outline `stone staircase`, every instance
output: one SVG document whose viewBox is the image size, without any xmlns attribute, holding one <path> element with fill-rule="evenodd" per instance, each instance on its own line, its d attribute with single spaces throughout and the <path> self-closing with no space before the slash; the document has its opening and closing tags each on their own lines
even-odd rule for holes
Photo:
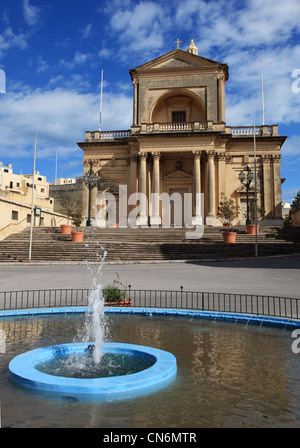
<svg viewBox="0 0 300 448">
<path fill-rule="evenodd" d="M 107 228 L 103 229 L 91 227 L 82 229 L 85 233 L 83 243 L 73 243 L 70 235 L 61 234 L 60 228 L 46 227 L 34 228 L 33 233 L 32 254 L 31 258 L 32 262 L 83 262 L 87 260 L 91 262 L 99 262 L 104 251 L 107 251 L 106 262 L 138 262 L 186 260 L 194 261 L 198 260 L 223 259 L 246 257 L 253 257 L 255 252 L 255 236 L 246 234 L 245 227 L 240 226 L 234 229 L 237 233 L 236 244 L 224 244 L 222 236 L 223 228 L 205 227 L 203 237 L 198 240 L 185 240 L 186 229 L 179 229 L 173 228 L 167 229 L 139 228 L 135 229 L 129 228 Z M 258 237 L 258 256 L 283 255 L 300 253 L 300 228 L 290 227 L 283 228 L 275 227 L 261 227 Z M 0 262 L 28 262 L 30 233 L 28 228 L 19 233 L 11 235 L 0 242 Z"/>
</svg>

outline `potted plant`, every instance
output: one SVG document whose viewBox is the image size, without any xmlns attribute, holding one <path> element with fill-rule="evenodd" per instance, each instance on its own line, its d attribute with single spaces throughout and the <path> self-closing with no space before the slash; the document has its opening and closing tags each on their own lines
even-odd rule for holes
<svg viewBox="0 0 300 448">
<path fill-rule="evenodd" d="M 256 233 L 255 230 L 255 200 L 254 198 L 250 201 L 249 208 L 251 222 L 252 223 L 247 225 L 247 233 L 250 234 L 254 235 Z M 265 209 L 262 207 L 257 207 L 257 215 L 262 219 L 264 218 L 265 214 Z M 257 233 L 259 233 L 259 225 L 257 225 Z"/>
<path fill-rule="evenodd" d="M 84 232 L 78 230 L 82 222 L 83 218 L 82 214 L 82 210 L 80 201 L 77 201 L 77 202 L 73 204 L 73 209 L 71 213 L 72 222 L 73 224 L 77 229 L 76 231 L 72 231 L 72 241 L 75 242 L 83 242 Z"/>
<path fill-rule="evenodd" d="M 223 232 L 223 237 L 224 243 L 236 243 L 236 232 L 233 232 L 232 223 L 233 219 L 237 216 L 237 207 L 232 199 L 227 198 L 223 195 L 221 196 L 223 197 L 218 207 L 218 211 L 217 216 L 223 222 L 223 226 L 227 228 L 227 232 Z"/>
<path fill-rule="evenodd" d="M 124 285 L 120 280 L 119 274 L 117 273 L 116 272 L 117 278 L 118 279 L 113 281 L 113 285 L 109 285 L 104 288 L 103 291 L 103 295 L 105 302 L 106 305 L 113 306 L 120 306 L 127 307 L 131 306 L 132 300 L 128 299 L 126 293 L 127 285 Z"/>
<path fill-rule="evenodd" d="M 122 290 L 117 286 L 113 285 L 107 285 L 103 290 L 103 295 L 105 302 L 106 305 L 111 306 L 130 306 L 132 302 L 131 300 L 127 299 L 126 294 L 126 292 Z"/>
<path fill-rule="evenodd" d="M 61 204 L 62 209 L 61 212 L 62 213 L 67 216 L 67 224 L 64 224 L 60 226 L 61 228 L 61 233 L 66 234 L 71 234 L 72 228 L 72 226 L 69 222 L 71 218 L 74 207 L 74 206 L 73 202 L 69 196 L 66 197 L 66 198 Z"/>
</svg>

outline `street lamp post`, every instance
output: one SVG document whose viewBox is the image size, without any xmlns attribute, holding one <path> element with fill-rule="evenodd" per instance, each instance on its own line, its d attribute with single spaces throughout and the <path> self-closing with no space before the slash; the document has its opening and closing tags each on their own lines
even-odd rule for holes
<svg viewBox="0 0 300 448">
<path fill-rule="evenodd" d="M 89 171 L 85 174 L 84 179 L 84 181 L 89 190 L 88 205 L 88 218 L 86 222 L 86 226 L 91 226 L 91 219 L 90 215 L 91 211 L 91 193 L 92 189 L 96 186 L 99 179 L 98 175 L 93 171 L 92 167 L 92 163 L 91 161 Z"/>
<path fill-rule="evenodd" d="M 249 202 L 249 191 L 250 185 L 254 177 L 252 170 L 250 169 L 248 165 L 246 165 L 246 166 L 239 174 L 239 179 L 241 183 L 245 186 L 246 186 L 247 196 L 247 212 L 246 225 L 252 224 L 251 223 L 250 217 Z M 247 175 L 245 174 L 246 172 L 247 174 Z"/>
</svg>

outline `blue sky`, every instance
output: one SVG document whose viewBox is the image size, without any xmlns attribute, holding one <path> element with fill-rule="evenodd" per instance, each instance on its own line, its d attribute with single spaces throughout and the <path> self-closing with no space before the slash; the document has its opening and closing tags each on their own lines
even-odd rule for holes
<svg viewBox="0 0 300 448">
<path fill-rule="evenodd" d="M 132 122 L 132 86 L 129 70 L 176 48 L 174 41 L 178 38 L 183 42 L 180 46 L 184 51 L 193 37 L 200 55 L 229 65 L 229 80 L 226 84 L 226 121 L 229 126 L 262 125 L 261 88 L 261 59 L 264 70 L 265 124 L 279 124 L 279 134 L 289 136 L 282 149 L 282 177 L 287 178 L 283 186 L 283 199 L 290 202 L 300 188 L 299 172 L 300 162 L 300 0 L 211 0 L 156 0 L 113 0 L 106 2 L 95 0 L 2 0 L 0 15 L 0 68 L 6 74 L 6 93 L 0 93 L 0 161 L 13 164 L 14 172 L 31 173 L 33 164 L 34 134 L 38 133 L 36 168 L 53 183 L 55 175 L 56 153 L 58 158 L 58 177 L 74 177 L 82 175 L 82 151 L 75 142 L 84 140 L 86 130 L 97 131 L 99 124 L 101 69 L 104 73 L 102 130 L 130 129 Z"/>
</svg>

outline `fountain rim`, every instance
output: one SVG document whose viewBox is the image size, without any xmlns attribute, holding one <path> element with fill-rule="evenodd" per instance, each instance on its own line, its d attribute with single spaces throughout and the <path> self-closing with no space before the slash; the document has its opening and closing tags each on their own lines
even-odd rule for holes
<svg viewBox="0 0 300 448">
<path fill-rule="evenodd" d="M 234 323 L 245 323 L 289 329 L 293 329 L 300 328 L 300 320 L 288 318 L 272 316 L 218 311 L 209 311 L 175 308 L 131 307 L 127 308 L 119 307 L 105 307 L 105 313 L 110 314 L 124 314 L 154 316 L 182 317 L 203 319 L 206 320 L 213 320 L 224 321 Z M 91 310 L 86 306 L 35 308 L 4 310 L 0 311 L 0 318 L 9 318 L 42 315 L 68 314 L 85 313 Z"/>
<path fill-rule="evenodd" d="M 127 375 L 102 378 L 93 378 L 89 379 L 60 377 L 39 371 L 36 367 L 40 362 L 48 360 L 61 354 L 83 353 L 91 342 L 86 343 L 73 343 L 48 346 L 35 349 L 18 355 L 9 362 L 9 376 L 12 381 L 29 388 L 45 392 L 49 392 L 62 394 L 68 394 L 68 396 L 94 396 L 101 401 L 113 401 L 125 399 L 130 399 L 145 395 L 161 389 L 170 384 L 175 379 L 177 370 L 177 364 L 175 356 L 170 353 L 156 348 L 130 344 L 110 342 L 101 344 L 102 352 L 131 354 L 149 358 L 153 360 L 154 364 L 148 368 L 139 372 Z"/>
</svg>

